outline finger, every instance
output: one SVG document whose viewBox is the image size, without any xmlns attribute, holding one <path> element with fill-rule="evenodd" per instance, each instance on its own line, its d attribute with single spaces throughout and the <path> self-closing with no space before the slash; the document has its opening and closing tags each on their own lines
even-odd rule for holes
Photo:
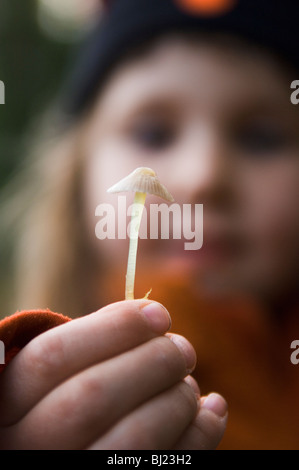
<svg viewBox="0 0 299 470">
<path fill-rule="evenodd" d="M 176 450 L 213 450 L 217 448 L 221 441 L 225 431 L 227 422 L 227 413 L 228 407 L 226 402 L 222 396 L 213 393 L 206 397 L 201 399 L 201 406 L 198 414 L 196 418 L 177 443 L 175 447 Z"/>
<path fill-rule="evenodd" d="M 184 380 L 193 390 L 198 400 L 200 399 L 200 389 L 196 380 L 190 375 L 188 375 Z"/>
<path fill-rule="evenodd" d="M 170 317 L 166 309 L 156 302 L 142 301 L 138 300 L 121 302 L 110 305 L 93 314 L 77 319 L 53 329 L 37 337 L 28 344 L 15 358 L 0 377 L 0 425 L 8 425 L 14 423 L 26 414 L 40 399 L 65 380 L 84 369 L 131 349 L 167 331 L 170 326 Z"/>
<path fill-rule="evenodd" d="M 197 402 L 193 390 L 186 383 L 181 382 L 169 390 L 155 397 L 116 424 L 109 432 L 92 443 L 88 450 L 163 450 L 172 449 L 180 436 L 196 416 Z"/>
<path fill-rule="evenodd" d="M 181 348 L 182 338 L 178 340 L 179 347 L 175 345 L 176 335 L 171 340 L 165 336 L 156 338 L 130 351 L 92 367 L 69 379 L 49 394 L 18 423 L 10 431 L 14 448 L 57 449 L 73 449 L 84 448 L 98 436 L 105 432 L 120 419 L 148 400 L 171 387 L 184 378 L 195 365 L 196 359 L 195 352 L 191 345 L 185 340 L 184 348 Z"/>
</svg>

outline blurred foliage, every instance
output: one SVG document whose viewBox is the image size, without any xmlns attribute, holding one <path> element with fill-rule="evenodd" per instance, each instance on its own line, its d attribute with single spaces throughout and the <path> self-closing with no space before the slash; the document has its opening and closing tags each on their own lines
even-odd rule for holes
<svg viewBox="0 0 299 470">
<path fill-rule="evenodd" d="M 9 179 L 23 154 L 23 140 L 29 125 L 32 121 L 51 101 L 59 89 L 65 70 L 66 59 L 69 53 L 70 45 L 55 41 L 44 35 L 38 25 L 36 17 L 36 0 L 1 0 L 0 5 L 0 79 L 5 83 L 5 96 L 6 104 L 0 106 L 0 188 Z"/>
</svg>

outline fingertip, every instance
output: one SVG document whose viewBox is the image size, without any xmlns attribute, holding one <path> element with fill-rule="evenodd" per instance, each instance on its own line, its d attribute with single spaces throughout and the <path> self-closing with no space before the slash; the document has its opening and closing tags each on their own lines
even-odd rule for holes
<svg viewBox="0 0 299 470">
<path fill-rule="evenodd" d="M 201 408 L 208 410 L 212 412 L 217 416 L 221 418 L 223 418 L 227 415 L 228 409 L 228 405 L 225 399 L 220 395 L 216 393 L 211 393 L 206 397 L 202 397 L 201 400 Z"/>
<path fill-rule="evenodd" d="M 161 304 L 157 302 L 153 301 L 146 301 L 141 304 L 140 309 L 151 329 L 156 333 L 162 334 L 168 331 L 171 327 L 171 318 L 169 313 L 167 309 Z"/>
<path fill-rule="evenodd" d="M 176 334 L 168 333 L 166 336 L 174 343 L 181 353 L 184 358 L 186 367 L 187 374 L 191 374 L 195 368 L 196 367 L 197 359 L 196 351 L 195 350 L 191 343 L 184 337 L 180 335 Z"/>
</svg>

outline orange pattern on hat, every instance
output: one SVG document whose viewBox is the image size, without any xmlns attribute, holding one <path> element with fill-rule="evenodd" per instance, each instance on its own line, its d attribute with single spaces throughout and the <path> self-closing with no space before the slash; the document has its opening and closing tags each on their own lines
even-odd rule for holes
<svg viewBox="0 0 299 470">
<path fill-rule="evenodd" d="M 216 15 L 225 13 L 234 7 L 236 0 L 177 0 L 178 4 L 190 13 L 196 14 L 209 15 Z"/>
</svg>

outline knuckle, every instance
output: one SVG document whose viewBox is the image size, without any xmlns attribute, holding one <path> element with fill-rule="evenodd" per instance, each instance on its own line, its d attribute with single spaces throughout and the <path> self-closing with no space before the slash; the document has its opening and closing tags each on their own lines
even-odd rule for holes
<svg viewBox="0 0 299 470">
<path fill-rule="evenodd" d="M 105 381 L 101 380 L 101 376 L 93 371 L 93 369 L 85 371 L 82 375 L 81 373 L 79 384 L 79 388 L 78 392 L 80 396 L 89 401 L 94 402 L 99 404 L 97 405 L 103 406 L 104 397 L 106 396 L 105 389 Z"/>
<path fill-rule="evenodd" d="M 52 372 L 57 371 L 63 361 L 64 355 L 64 344 L 59 335 L 44 335 L 42 334 L 33 340 L 27 345 L 26 354 L 26 361 L 28 364 L 29 369 L 33 371 L 35 375 L 37 375 L 42 378 L 48 376 Z"/>
<path fill-rule="evenodd" d="M 97 374 L 91 373 L 91 371 L 86 371 L 71 379 L 64 393 L 60 395 L 59 401 L 57 405 L 57 411 L 59 416 L 64 420 L 71 422 L 74 418 L 75 415 L 83 419 L 82 423 L 89 419 L 92 421 L 96 415 L 102 416 L 108 410 L 109 404 L 109 400 L 99 377 Z M 80 409 L 81 413 L 77 413 L 78 409 Z"/>
<path fill-rule="evenodd" d="M 177 392 L 179 396 L 180 402 L 183 404 L 184 408 L 183 413 L 189 412 L 190 416 L 191 416 L 195 415 L 197 411 L 197 400 L 195 395 L 193 391 L 189 385 L 184 382 L 181 382 L 177 387 Z M 183 408 L 177 407 L 177 411 Z"/>
<path fill-rule="evenodd" d="M 176 347 L 169 338 L 164 336 L 153 340 L 154 346 L 155 344 L 154 355 L 155 361 L 160 365 L 165 373 L 169 375 L 177 377 L 178 379 L 183 378 L 186 374 L 186 368 L 185 364 L 184 359 Z"/>
</svg>

